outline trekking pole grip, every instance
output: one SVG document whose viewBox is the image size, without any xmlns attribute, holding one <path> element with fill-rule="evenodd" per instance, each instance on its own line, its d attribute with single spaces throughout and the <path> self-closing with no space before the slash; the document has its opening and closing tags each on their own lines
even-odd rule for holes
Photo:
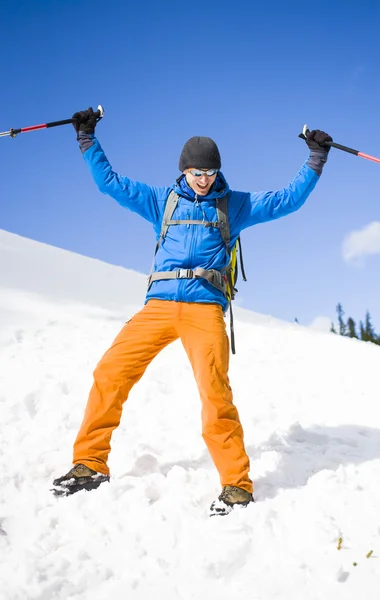
<svg viewBox="0 0 380 600">
<path fill-rule="evenodd" d="M 310 131 L 307 125 L 305 124 L 303 127 L 302 132 L 297 136 L 300 138 L 306 140 L 308 133 L 310 133 Z M 326 146 L 335 147 L 341 148 L 339 149 L 346 148 L 332 142 L 327 141 L 323 144 Z"/>
</svg>

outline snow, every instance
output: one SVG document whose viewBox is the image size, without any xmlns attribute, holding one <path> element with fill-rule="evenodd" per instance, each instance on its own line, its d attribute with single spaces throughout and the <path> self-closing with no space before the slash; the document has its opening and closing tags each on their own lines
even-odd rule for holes
<svg viewBox="0 0 380 600">
<path fill-rule="evenodd" d="M 93 492 L 82 492 L 67 498 L 54 498 L 49 490 L 52 480 L 70 469 L 72 445 L 82 418 L 94 367 L 126 320 L 141 307 L 144 300 L 146 276 L 0 231 L 0 459 L 0 600 L 147 600 L 151 597 L 168 600 L 228 600 L 320 599 L 377 600 L 380 577 L 380 490 L 379 347 L 235 308 L 237 354 L 231 360 L 230 375 L 252 465 L 256 503 L 223 517 L 208 518 L 208 507 L 220 491 L 219 480 L 200 435 L 200 402 L 187 358 L 179 342 L 170 346 L 157 357 L 130 395 L 119 429 L 114 433 L 110 464 L 113 479 Z"/>
</svg>

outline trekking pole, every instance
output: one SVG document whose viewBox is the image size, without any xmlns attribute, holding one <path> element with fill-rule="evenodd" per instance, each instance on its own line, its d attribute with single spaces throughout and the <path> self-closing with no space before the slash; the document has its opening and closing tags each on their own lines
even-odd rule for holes
<svg viewBox="0 0 380 600">
<path fill-rule="evenodd" d="M 9 136 L 14 139 L 19 133 L 22 133 L 44 129 L 73 123 L 73 119 L 66 119 L 64 120 L 56 121 L 38 125 L 31 126 L 23 128 L 15 129 L 11 129 L 8 131 L 0 133 L 0 137 Z M 95 113 L 98 122 L 104 115 L 104 108 L 99 104 L 98 109 Z"/>
<path fill-rule="evenodd" d="M 380 163 L 380 158 L 377 158 L 348 147 L 334 142 L 325 142 L 325 146 L 329 146 L 361 157 L 375 162 Z M 306 140 L 306 137 L 309 132 L 308 126 L 304 125 L 302 132 L 299 135 L 300 138 Z"/>
</svg>

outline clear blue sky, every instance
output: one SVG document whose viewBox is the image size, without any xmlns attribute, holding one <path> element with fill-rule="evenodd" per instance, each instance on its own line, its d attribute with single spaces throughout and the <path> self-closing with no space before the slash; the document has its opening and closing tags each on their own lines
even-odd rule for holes
<svg viewBox="0 0 380 600">
<path fill-rule="evenodd" d="M 304 123 L 331 133 L 335 141 L 380 157 L 379 131 L 380 127 L 380 5 L 379 1 L 257 2 L 251 0 L 186 2 L 158 0 L 91 2 L 87 0 L 44 1 L 6 0 L 0 4 L 2 76 L 0 131 L 71 117 L 75 111 L 103 103 L 106 113 L 96 133 L 115 171 L 152 185 L 170 185 L 178 175 L 178 158 L 184 142 L 194 134 L 214 137 L 222 154 L 223 172 L 233 190 L 255 191 L 285 187 L 308 156 L 306 145 L 297 137 Z M 359 320 L 369 308 L 376 327 L 380 331 L 380 252 L 364 257 L 359 264 L 345 260 L 341 247 L 346 236 L 380 221 L 380 165 L 332 149 L 321 180 L 303 208 L 294 215 L 244 231 L 243 244 L 248 282 L 238 285 L 243 306 L 307 325 L 318 315 L 335 316 L 335 305 L 340 300 L 348 314 Z M 69 126 L 0 139 L 1 180 L 0 185 L 0 228 L 114 264 L 149 272 L 155 243 L 151 226 L 96 190 L 78 149 L 73 128 Z"/>
</svg>

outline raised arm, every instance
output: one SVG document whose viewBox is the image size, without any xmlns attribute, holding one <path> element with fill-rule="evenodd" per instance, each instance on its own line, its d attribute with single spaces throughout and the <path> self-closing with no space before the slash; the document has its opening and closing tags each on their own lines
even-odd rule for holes
<svg viewBox="0 0 380 600">
<path fill-rule="evenodd" d="M 310 150 L 309 157 L 294 178 L 286 188 L 279 190 L 247 194 L 241 207 L 238 219 L 243 229 L 255 224 L 280 218 L 298 210 L 305 202 L 317 183 L 322 172 L 323 167 L 327 160 L 328 153 L 330 148 L 323 145 L 325 141 L 332 141 L 332 138 L 327 134 L 318 130 L 314 130 L 308 133 L 306 142 Z"/>
<path fill-rule="evenodd" d="M 138 214 L 153 224 L 157 223 L 160 217 L 160 204 L 159 199 L 165 197 L 165 189 L 152 187 L 117 174 L 112 168 L 99 142 L 94 135 L 97 120 L 93 109 L 89 108 L 90 109 L 73 114 L 73 125 L 77 132 L 77 137 L 84 159 L 99 190 L 103 193 L 112 197 L 122 206 Z"/>
</svg>

